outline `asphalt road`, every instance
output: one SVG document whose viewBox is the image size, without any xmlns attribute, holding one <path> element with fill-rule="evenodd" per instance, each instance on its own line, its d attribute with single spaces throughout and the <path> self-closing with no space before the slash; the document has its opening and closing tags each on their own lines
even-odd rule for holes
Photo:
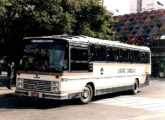
<svg viewBox="0 0 165 120">
<path fill-rule="evenodd" d="M 149 86 L 139 89 L 138 94 L 132 95 L 127 92 L 123 92 L 96 97 L 92 102 L 86 105 L 82 105 L 76 100 L 62 101 L 46 100 L 33 98 L 23 97 L 16 97 L 10 96 L 6 98 L 0 98 L 0 120 L 165 120 L 165 79 L 160 79 L 156 78 L 151 81 Z"/>
</svg>

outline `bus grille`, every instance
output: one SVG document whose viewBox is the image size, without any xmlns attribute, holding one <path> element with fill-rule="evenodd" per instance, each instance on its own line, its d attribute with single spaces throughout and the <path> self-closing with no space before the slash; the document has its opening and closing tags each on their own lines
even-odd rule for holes
<svg viewBox="0 0 165 120">
<path fill-rule="evenodd" d="M 34 80 L 24 79 L 24 89 L 36 91 L 52 92 L 51 91 L 51 81 L 46 81 Z"/>
</svg>

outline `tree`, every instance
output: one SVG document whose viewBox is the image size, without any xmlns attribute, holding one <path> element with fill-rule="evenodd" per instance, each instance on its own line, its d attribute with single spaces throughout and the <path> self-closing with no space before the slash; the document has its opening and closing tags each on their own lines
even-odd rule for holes
<svg viewBox="0 0 165 120">
<path fill-rule="evenodd" d="M 109 28 L 108 26 L 113 22 L 112 17 L 112 13 L 106 10 L 106 8 L 94 1 L 80 0 L 62 0 L 62 7 L 65 13 L 69 13 L 69 14 L 72 18 L 71 27 L 70 25 L 71 29 L 72 27 L 71 34 L 81 35 L 80 34 L 89 36 L 94 37 L 105 39 L 113 39 L 113 33 Z"/>
<path fill-rule="evenodd" d="M 103 7 L 95 2 L 84 0 L 1 0 L 0 3 L 0 45 L 4 44 L 9 49 L 4 51 L 10 51 L 4 54 L 16 56 L 15 55 L 19 56 L 20 51 L 22 44 L 22 38 L 26 36 L 35 36 L 52 35 L 58 34 L 81 35 L 85 35 L 93 37 L 101 38 L 106 39 L 113 39 L 113 33 L 108 27 L 112 22 L 112 14 Z"/>
</svg>

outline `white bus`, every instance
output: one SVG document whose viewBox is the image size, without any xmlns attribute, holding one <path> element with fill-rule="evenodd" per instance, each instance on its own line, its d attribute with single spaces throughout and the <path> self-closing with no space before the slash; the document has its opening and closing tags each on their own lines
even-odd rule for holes
<svg viewBox="0 0 165 120">
<path fill-rule="evenodd" d="M 18 69 L 16 89 L 16 94 L 35 97 L 51 99 L 59 99 L 57 100 L 79 98 L 82 103 L 89 103 L 94 96 L 106 94 L 121 91 L 129 90 L 136 94 L 139 87 L 145 86 L 149 84 L 149 81 L 148 77 L 151 73 L 151 53 L 149 48 L 147 47 L 134 46 L 112 41 L 98 39 L 85 36 L 61 36 L 55 35 L 57 36 L 35 37 L 28 37 L 24 38 L 25 43 L 24 52 L 22 59 L 20 60 L 20 64 Z"/>
</svg>

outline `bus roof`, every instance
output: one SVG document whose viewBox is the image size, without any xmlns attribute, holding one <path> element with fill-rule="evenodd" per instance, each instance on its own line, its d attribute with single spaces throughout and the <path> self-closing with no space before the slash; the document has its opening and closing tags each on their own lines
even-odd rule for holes
<svg viewBox="0 0 165 120">
<path fill-rule="evenodd" d="M 93 44 L 91 43 L 95 44 L 104 45 L 115 47 L 126 48 L 145 51 L 149 51 L 150 53 L 150 48 L 145 46 L 141 46 L 131 45 L 119 42 L 120 41 L 112 41 L 103 39 L 93 38 L 88 36 L 80 35 L 75 36 L 63 35 L 53 35 L 51 36 L 34 37 L 25 37 L 24 40 L 35 39 L 35 40 L 44 39 L 60 39 L 65 40 L 71 43 L 84 44 Z"/>
</svg>

